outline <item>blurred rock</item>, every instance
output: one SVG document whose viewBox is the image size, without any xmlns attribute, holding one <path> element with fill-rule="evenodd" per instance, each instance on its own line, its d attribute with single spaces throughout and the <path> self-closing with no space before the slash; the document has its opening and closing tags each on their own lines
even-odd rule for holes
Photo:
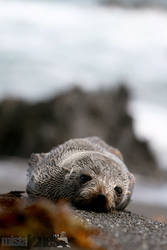
<svg viewBox="0 0 167 250">
<path fill-rule="evenodd" d="M 111 6 L 118 6 L 132 8 L 146 8 L 144 7 L 149 8 L 165 8 L 165 10 L 167 6 L 167 2 L 164 0 L 157 0 L 159 1 L 155 0 L 100 0 L 98 1 L 102 4 L 105 4 Z"/>
<path fill-rule="evenodd" d="M 20 100 L 5 100 L 0 103 L 0 115 L 1 119 L 0 126 L 0 155 L 5 156 L 14 156 L 29 157 L 32 152 L 47 152 L 53 147 L 71 138 L 91 136 L 99 136 L 108 143 L 120 149 L 124 156 L 125 161 L 131 171 L 136 173 L 147 174 L 153 173 L 156 168 L 157 164 L 151 151 L 150 150 L 146 141 L 142 141 L 135 137 L 133 126 L 133 120 L 127 111 L 127 106 L 129 98 L 129 91 L 122 86 L 117 89 L 104 91 L 91 92 L 87 93 L 78 88 L 74 88 L 48 100 L 34 104 L 25 102 Z"/>
</svg>

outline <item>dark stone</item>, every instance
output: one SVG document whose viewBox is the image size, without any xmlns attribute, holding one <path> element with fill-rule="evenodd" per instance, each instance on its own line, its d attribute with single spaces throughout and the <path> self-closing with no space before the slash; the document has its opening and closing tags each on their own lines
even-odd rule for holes
<svg viewBox="0 0 167 250">
<path fill-rule="evenodd" d="M 160 1 L 154 0 L 99 0 L 99 2 L 101 5 L 114 6 L 119 6 L 125 8 L 162 8 L 166 9 L 167 5 L 166 1 L 164 0 L 158 0 Z"/>
<path fill-rule="evenodd" d="M 133 120 L 127 111 L 127 106 L 129 98 L 129 91 L 123 85 L 118 88 L 111 90 L 91 92 L 87 93 L 78 88 L 74 88 L 45 101 L 36 103 L 29 103 L 19 100 L 5 100 L 0 103 L 0 115 L 1 119 L 0 126 L 0 155 L 5 156 L 14 156 L 29 157 L 32 152 L 47 152 L 53 147 L 71 138 L 79 137 L 96 136 L 100 137 L 113 146 L 118 147 L 123 154 L 126 164 L 132 172 L 147 174 L 151 173 L 156 169 L 157 163 L 146 141 L 142 141 L 135 137 L 133 126 Z"/>
</svg>

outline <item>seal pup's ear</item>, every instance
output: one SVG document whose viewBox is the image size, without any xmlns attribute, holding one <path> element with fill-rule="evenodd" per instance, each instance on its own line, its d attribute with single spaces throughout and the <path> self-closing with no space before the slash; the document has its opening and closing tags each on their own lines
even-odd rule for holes
<svg viewBox="0 0 167 250">
<path fill-rule="evenodd" d="M 134 185 L 135 183 L 135 178 L 133 174 L 129 172 L 128 175 L 129 183 L 127 191 L 125 194 L 124 198 L 117 208 L 118 210 L 122 210 L 125 209 L 125 208 L 129 203 L 131 199 L 132 194 Z"/>
<path fill-rule="evenodd" d="M 46 157 L 48 153 L 38 153 L 40 154 L 36 153 L 32 153 L 31 155 L 28 163 L 30 167 L 35 167 Z"/>
<path fill-rule="evenodd" d="M 38 182 L 41 176 L 42 170 L 43 172 L 43 167 L 45 167 L 45 159 L 48 154 L 49 153 L 39 153 L 41 154 L 36 153 L 32 153 L 29 160 L 28 165 L 29 163 L 29 168 L 27 170 L 27 184 L 26 191 L 29 195 L 34 193 L 35 188 L 36 190 L 36 185 L 38 185 Z"/>
<path fill-rule="evenodd" d="M 30 179 L 33 174 L 34 176 L 34 172 L 38 171 L 37 170 L 37 167 L 40 165 L 44 158 L 47 154 L 42 153 L 40 154 L 33 154 L 35 153 L 31 154 L 30 158 L 28 162 L 29 168 L 27 170 L 27 181 L 29 182 Z"/>
<path fill-rule="evenodd" d="M 27 173 L 28 181 L 32 175 L 36 173 L 34 172 L 36 172 L 39 165 L 41 166 L 45 164 L 42 163 L 44 162 L 44 158 L 49 154 L 47 153 L 39 153 L 41 154 L 36 153 L 32 153 L 28 162 L 29 168 L 27 169 Z"/>
<path fill-rule="evenodd" d="M 91 137 L 87 137 L 86 139 L 97 146 L 98 147 L 99 147 L 103 150 L 113 154 L 117 156 L 119 159 L 123 161 L 124 159 L 123 160 L 123 155 L 121 153 L 118 149 L 111 146 L 106 143 L 101 139 L 98 137 L 95 136 Z"/>
<path fill-rule="evenodd" d="M 122 154 L 118 149 L 111 146 L 110 147 L 110 152 L 116 155 L 120 160 L 124 161 L 123 155 Z"/>
<path fill-rule="evenodd" d="M 129 184 L 128 191 L 130 191 L 132 193 L 133 188 L 136 180 L 135 176 L 131 173 L 129 171 L 128 176 L 129 180 Z"/>
</svg>

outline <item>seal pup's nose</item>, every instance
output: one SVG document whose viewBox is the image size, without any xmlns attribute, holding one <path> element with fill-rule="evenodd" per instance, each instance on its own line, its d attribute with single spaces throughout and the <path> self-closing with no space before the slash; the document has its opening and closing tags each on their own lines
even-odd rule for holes
<svg viewBox="0 0 167 250">
<path fill-rule="evenodd" d="M 97 195 L 94 201 L 95 210 L 98 211 L 108 210 L 107 209 L 107 197 L 103 194 L 101 193 Z"/>
<path fill-rule="evenodd" d="M 98 194 L 97 198 L 96 199 L 97 203 L 100 203 L 98 204 L 102 206 L 106 204 L 107 200 L 106 196 L 103 194 Z"/>
</svg>

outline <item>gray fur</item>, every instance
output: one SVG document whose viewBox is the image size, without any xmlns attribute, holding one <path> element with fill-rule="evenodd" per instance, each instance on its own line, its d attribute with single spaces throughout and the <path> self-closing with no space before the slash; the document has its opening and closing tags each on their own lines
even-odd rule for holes
<svg viewBox="0 0 167 250">
<path fill-rule="evenodd" d="M 109 210 L 113 208 L 119 209 L 123 209 L 126 207 L 130 200 L 134 184 L 134 177 L 128 170 L 123 161 L 123 158 L 120 151 L 108 145 L 98 137 L 87 137 L 89 138 L 72 139 L 57 147 L 52 149 L 49 153 L 36 154 L 32 154 L 29 162 L 27 192 L 30 198 L 46 197 L 54 201 L 61 199 L 66 199 L 76 206 L 82 208 L 86 208 L 95 210 L 99 207 L 105 210 Z M 97 201 L 98 194 L 103 194 L 106 198 L 104 205 L 100 205 Z M 80 178 L 82 174 L 91 176 L 92 179 L 85 183 L 81 183 Z M 115 185 L 121 187 L 123 191 L 122 195 L 118 197 L 114 189 Z"/>
</svg>

